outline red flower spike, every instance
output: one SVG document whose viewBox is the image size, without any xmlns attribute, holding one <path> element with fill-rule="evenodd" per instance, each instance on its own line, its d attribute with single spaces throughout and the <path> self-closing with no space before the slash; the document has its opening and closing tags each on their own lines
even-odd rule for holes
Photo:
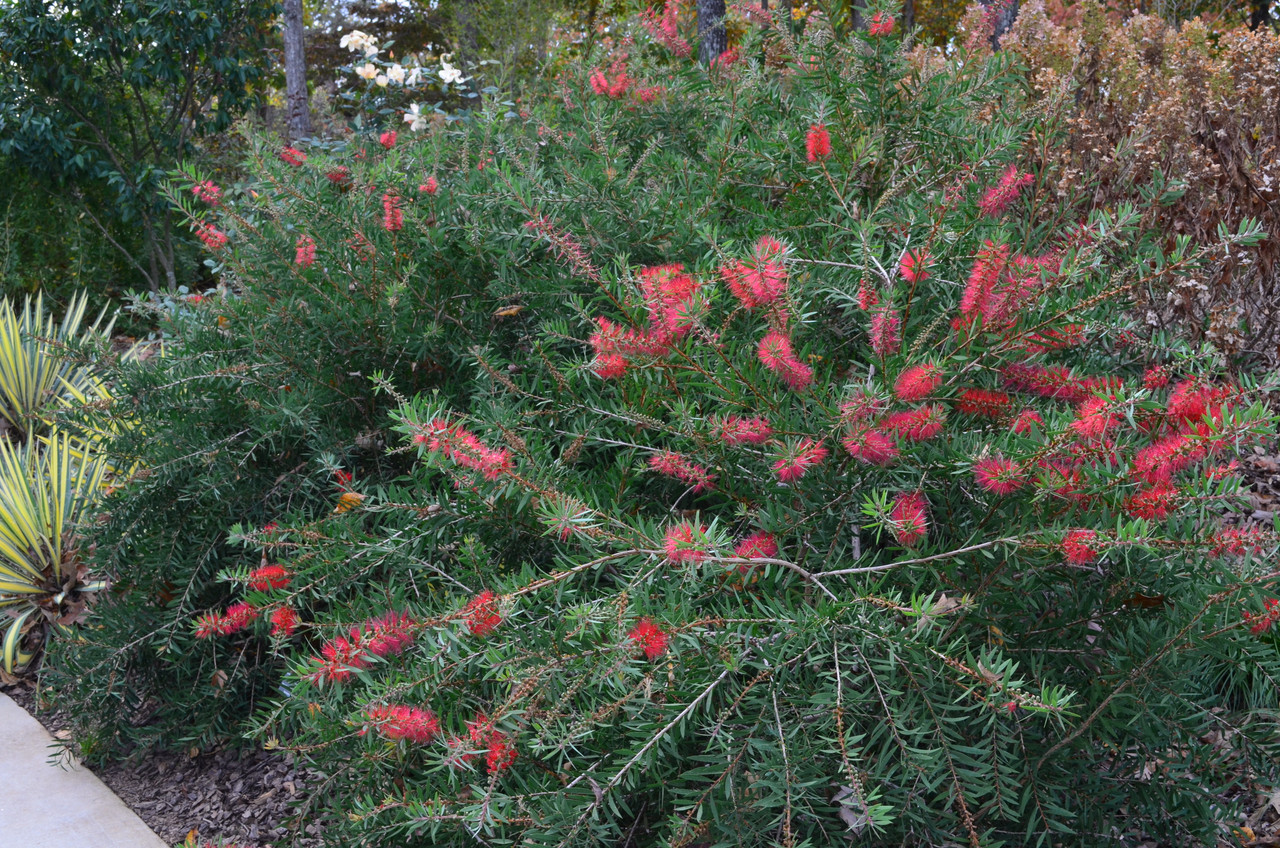
<svg viewBox="0 0 1280 848">
<path fill-rule="evenodd" d="M 492 632 L 501 624 L 502 620 L 497 607 L 496 596 L 492 590 L 485 590 L 469 602 L 463 610 L 466 615 L 468 629 L 471 634 L 482 637 Z"/>
<path fill-rule="evenodd" d="M 715 476 L 704 467 L 675 452 L 663 451 L 651 457 L 648 463 L 650 468 L 662 474 L 692 485 L 695 493 L 714 489 Z"/>
<path fill-rule="evenodd" d="M 893 17 L 882 12 L 877 12 L 870 20 L 868 27 L 868 34 L 873 37 L 879 37 L 891 34 L 895 25 L 895 21 Z"/>
<path fill-rule="evenodd" d="M 397 139 L 397 133 L 392 129 L 381 134 L 379 138 L 379 142 L 384 148 L 389 150 L 395 146 Z"/>
<path fill-rule="evenodd" d="M 809 128 L 806 138 L 806 149 L 808 161 L 812 163 L 829 158 L 832 152 L 830 136 L 824 124 L 814 124 Z"/>
<path fill-rule="evenodd" d="M 299 266 L 305 268 L 309 267 L 314 263 L 316 255 L 316 242 L 309 236 L 304 235 L 299 237 L 296 244 L 295 263 Z"/>
<path fill-rule="evenodd" d="M 942 432 L 946 416 L 946 408 L 939 404 L 927 404 L 915 409 L 891 413 L 880 420 L 878 429 L 886 434 L 910 441 L 924 441 L 935 437 Z"/>
<path fill-rule="evenodd" d="M 307 161 L 307 156 L 303 153 L 295 148 L 286 146 L 279 152 L 279 158 L 286 163 L 293 166 L 300 166 Z"/>
<path fill-rule="evenodd" d="M 942 384 L 941 370 L 938 366 L 930 363 L 912 366 L 905 369 L 900 373 L 894 385 L 894 393 L 899 401 L 906 403 L 922 400 L 932 394 Z"/>
<path fill-rule="evenodd" d="M 282 589 L 287 587 L 291 580 L 291 575 L 282 565 L 272 564 L 255 569 L 249 573 L 249 587 L 259 591 L 267 591 L 273 589 Z"/>
<path fill-rule="evenodd" d="M 901 321 L 898 311 L 888 304 L 883 304 L 872 314 L 869 330 L 869 341 L 873 351 L 881 359 L 897 353 L 901 345 Z"/>
<path fill-rule="evenodd" d="M 774 462 L 773 468 L 780 482 L 789 483 L 801 479 L 810 468 L 821 464 L 830 453 L 822 442 L 803 437 L 799 442 L 784 446 L 783 456 Z"/>
<path fill-rule="evenodd" d="M 384 213 L 382 220 L 383 229 L 394 232 L 403 229 L 403 211 L 400 207 L 401 200 L 399 196 L 393 192 L 386 192 L 382 199 Z"/>
<path fill-rule="evenodd" d="M 439 186 L 435 176 L 429 176 L 425 182 L 419 185 L 419 192 L 434 196 L 437 194 Z"/>
<path fill-rule="evenodd" d="M 669 561 L 676 564 L 687 562 L 698 563 L 707 557 L 708 551 L 698 546 L 701 542 L 696 542 L 694 538 L 694 526 L 687 522 L 680 522 L 667 529 L 664 536 L 664 548 Z M 698 534 L 705 534 L 707 527 L 701 526 L 698 530 Z"/>
<path fill-rule="evenodd" d="M 964 390 L 956 400 L 955 407 L 959 412 L 992 419 L 997 419 L 1003 416 L 1012 404 L 1012 400 L 1006 392 L 972 388 Z"/>
<path fill-rule="evenodd" d="M 417 744 L 428 744 L 440 734 L 440 722 L 431 710 L 401 705 L 386 705 L 373 707 L 366 711 L 365 716 L 369 724 L 375 728 L 380 735 L 389 740 L 402 740 Z"/>
<path fill-rule="evenodd" d="M 630 640 L 643 649 L 645 655 L 650 661 L 655 660 L 667 652 L 670 640 L 669 635 L 648 618 L 642 618 L 628 635 Z"/>
<path fill-rule="evenodd" d="M 794 352 L 790 338 L 775 330 L 765 335 L 761 340 L 758 347 L 758 358 L 764 366 L 775 373 L 793 390 L 802 390 L 812 383 L 813 372 L 810 367 L 799 361 Z"/>
<path fill-rule="evenodd" d="M 909 283 L 917 283 L 928 279 L 930 275 L 928 268 L 930 257 L 928 253 L 923 251 L 905 251 L 899 263 L 899 275 Z"/>
<path fill-rule="evenodd" d="M 1097 560 L 1102 547 L 1098 533 L 1091 530 L 1078 529 L 1070 531 L 1066 534 L 1062 543 L 1062 550 L 1068 563 L 1077 565 L 1090 564 Z"/>
<path fill-rule="evenodd" d="M 999 457 L 980 459 L 974 465 L 975 480 L 980 487 L 989 492 L 999 495 L 1009 495 L 1021 488 L 1026 482 L 1024 470 L 1017 462 Z"/>
<path fill-rule="evenodd" d="M 766 442 L 773 432 L 771 427 L 765 419 L 758 417 L 747 418 L 733 415 L 729 415 L 719 419 L 712 419 L 712 424 L 719 438 L 727 444 L 733 445 L 746 443 L 755 444 L 762 444 Z"/>
<path fill-rule="evenodd" d="M 742 539 L 735 547 L 734 553 L 736 557 L 749 559 L 768 558 L 775 558 L 778 554 L 778 547 L 775 537 L 771 534 L 761 530 Z"/>
<path fill-rule="evenodd" d="M 1033 427 L 1037 427 L 1043 430 L 1044 424 L 1043 420 L 1039 414 L 1034 410 L 1030 409 L 1026 409 L 1018 415 L 1011 427 L 1012 431 L 1017 434 L 1024 435 L 1028 434 L 1032 432 Z"/>
<path fill-rule="evenodd" d="M 1023 188 L 1032 183 L 1034 178 L 1029 174 L 1020 175 L 1016 166 L 1010 165 L 1003 174 L 997 185 L 990 187 L 979 202 L 979 210 L 988 217 L 998 217 L 1004 214 L 1007 210 L 1018 198 Z"/>
<path fill-rule="evenodd" d="M 195 185 L 192 190 L 192 194 L 198 199 L 206 203 L 212 207 L 216 207 L 220 205 L 221 190 L 216 184 L 211 181 L 204 181 Z"/>
<path fill-rule="evenodd" d="M 277 636 L 288 637 L 292 635 L 299 624 L 299 618 L 297 613 L 292 607 L 282 606 L 275 609 L 270 616 L 271 626 L 271 636 Z"/>
<path fill-rule="evenodd" d="M 890 529 L 897 542 L 904 547 L 913 547 L 928 534 L 928 504 L 923 494 L 916 492 L 902 494 L 896 499 L 889 515 Z"/>
<path fill-rule="evenodd" d="M 896 441 L 885 433 L 875 430 L 864 430 L 849 434 L 841 443 L 852 456 L 869 464 L 886 467 L 899 457 L 899 449 Z"/>
</svg>

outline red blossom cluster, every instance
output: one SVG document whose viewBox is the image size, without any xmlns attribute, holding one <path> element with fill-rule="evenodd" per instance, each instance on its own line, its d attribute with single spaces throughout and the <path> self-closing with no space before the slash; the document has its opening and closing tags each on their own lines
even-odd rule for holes
<svg viewBox="0 0 1280 848">
<path fill-rule="evenodd" d="M 1011 205 L 1016 201 L 1024 187 L 1031 184 L 1034 180 L 1033 176 L 1029 174 L 1019 174 L 1016 165 L 1010 165 L 1005 171 L 996 185 L 989 187 L 979 202 L 979 210 L 988 217 L 998 217 L 1004 214 Z"/>
<path fill-rule="evenodd" d="M 510 454 L 506 449 L 488 447 L 475 435 L 458 424 L 451 424 L 441 419 L 433 419 L 424 426 L 423 430 L 414 436 L 415 443 L 425 446 L 428 451 L 440 454 L 458 465 L 480 473 L 486 479 L 492 481 L 513 472 L 514 464 Z"/>
<path fill-rule="evenodd" d="M 195 231 L 196 236 L 200 239 L 208 250 L 215 252 L 219 251 L 227 244 L 228 240 L 227 236 L 213 225 L 206 222 L 200 222 L 196 224 Z"/>
<path fill-rule="evenodd" d="M 679 3 L 675 0 L 666 0 L 661 16 L 652 7 L 641 13 L 640 22 L 655 41 L 668 49 L 678 58 L 687 58 L 691 53 L 691 45 L 679 35 L 678 27 Z"/>
<path fill-rule="evenodd" d="M 229 635 L 245 629 L 259 617 L 261 610 L 243 601 L 232 605 L 222 614 L 210 613 L 197 617 L 195 624 L 197 638 L 205 639 L 215 636 Z"/>
<path fill-rule="evenodd" d="M 221 190 L 216 184 L 211 181 L 204 181 L 193 185 L 192 194 L 198 199 L 213 207 L 220 206 Z"/>
<path fill-rule="evenodd" d="M 896 354 L 901 347 L 901 319 L 898 311 L 886 302 L 878 307 L 871 315 L 869 331 L 869 341 L 874 353 L 882 359 Z"/>
<path fill-rule="evenodd" d="M 340 187 L 345 187 L 350 185 L 352 181 L 349 168 L 342 166 L 337 166 L 326 173 L 326 178 L 334 185 Z"/>
<path fill-rule="evenodd" d="M 598 95 L 607 97 L 611 99 L 619 99 L 625 96 L 631 88 L 634 81 L 629 75 L 624 59 L 620 58 L 611 63 L 607 73 L 603 68 L 594 69 L 589 76 L 589 83 L 593 91 Z"/>
<path fill-rule="evenodd" d="M 440 721 L 430 709 L 391 704 L 371 707 L 365 713 L 367 728 L 360 731 L 360 735 L 364 735 L 368 728 L 372 728 L 385 738 L 392 740 L 403 740 L 416 744 L 428 744 L 440 734 Z"/>
<path fill-rule="evenodd" d="M 932 363 L 910 366 L 899 373 L 894 385 L 894 393 L 898 400 L 905 403 L 919 401 L 929 396 L 938 389 L 942 382 L 942 372 L 940 367 Z"/>
<path fill-rule="evenodd" d="M 286 146 L 279 152 L 279 158 L 286 163 L 293 166 L 300 166 L 306 162 L 307 158 L 306 154 L 290 146 Z"/>
<path fill-rule="evenodd" d="M 1160 482 L 1155 485 L 1141 490 L 1127 498 L 1123 505 L 1124 512 L 1134 518 L 1149 520 L 1163 520 L 1178 505 L 1179 495 L 1177 489 L 1167 482 Z"/>
<path fill-rule="evenodd" d="M 1018 462 L 1001 457 L 990 457 L 976 461 L 973 468 L 975 480 L 980 487 L 989 492 L 999 495 L 1009 495 L 1021 488 L 1026 482 L 1025 471 Z"/>
<path fill-rule="evenodd" d="M 773 535 L 764 531 L 758 531 L 747 536 L 738 542 L 734 550 L 735 556 L 748 559 L 769 558 L 775 558 L 778 554 L 779 550 L 777 542 Z"/>
<path fill-rule="evenodd" d="M 895 19 L 890 15 L 888 15 L 883 12 L 878 12 L 869 20 L 868 30 L 868 34 L 873 37 L 879 37 L 891 34 L 895 25 Z"/>
<path fill-rule="evenodd" d="M 1080 565 L 1090 564 L 1096 561 L 1103 547 L 1103 540 L 1096 531 L 1085 529 L 1076 529 L 1068 532 L 1065 536 L 1061 545 L 1066 561 L 1071 564 Z"/>
<path fill-rule="evenodd" d="M 306 678 L 317 686 L 328 682 L 343 682 L 349 680 L 354 672 L 369 668 L 375 659 L 397 655 L 413 643 L 419 623 L 406 613 L 389 612 L 382 616 L 350 627 L 346 636 L 336 637 L 321 646 L 321 656 L 311 658 L 320 667 Z"/>
<path fill-rule="evenodd" d="M 1012 404 L 1012 398 L 1005 392 L 984 389 L 970 388 L 961 392 L 955 403 L 956 410 L 962 413 L 993 419 L 999 419 L 1008 411 Z M 1028 410 L 1022 414 L 1028 413 L 1035 415 L 1034 411 Z"/>
<path fill-rule="evenodd" d="M 785 244 L 770 236 L 761 236 L 754 246 L 751 257 L 747 261 L 735 260 L 720 268 L 719 273 L 726 286 L 738 301 L 748 310 L 774 307 L 787 293 L 788 273 L 783 260 L 787 250 Z M 771 316 L 777 324 L 785 324 L 785 315 L 772 308 Z"/>
<path fill-rule="evenodd" d="M 290 606 L 281 606 L 274 609 L 270 617 L 271 625 L 271 635 L 287 637 L 292 635 L 300 623 L 299 614 Z"/>
<path fill-rule="evenodd" d="M 499 774 L 508 769 L 517 760 L 517 751 L 507 734 L 494 728 L 491 720 L 480 712 L 473 721 L 467 723 L 468 733 L 471 744 L 484 751 L 486 768 L 490 775 Z M 469 761 L 476 755 L 472 754 L 464 757 L 464 761 Z"/>
<path fill-rule="evenodd" d="M 1250 625 L 1250 632 L 1256 635 L 1260 635 L 1268 631 L 1276 622 L 1280 621 L 1280 600 L 1272 598 L 1264 600 L 1264 612 L 1260 613 L 1244 612 L 1242 617 L 1245 624 Z"/>
<path fill-rule="evenodd" d="M 677 564 L 688 562 L 697 563 L 705 559 L 708 553 L 701 540 L 695 540 L 695 528 L 687 520 L 673 525 L 666 530 L 664 537 L 664 547 L 667 558 L 670 562 Z M 700 538 L 708 529 L 704 526 L 700 526 L 696 531 Z"/>
<path fill-rule="evenodd" d="M 890 529 L 897 542 L 904 547 L 912 547 L 927 535 L 929 527 L 928 522 L 928 503 L 923 494 L 919 491 L 902 494 L 896 498 L 888 516 Z"/>
<path fill-rule="evenodd" d="M 760 362 L 784 381 L 790 388 L 799 391 L 810 385 L 813 379 L 813 369 L 799 360 L 794 351 L 790 337 L 777 330 L 771 330 L 760 341 L 757 352 Z"/>
<path fill-rule="evenodd" d="M 715 475 L 710 473 L 705 467 L 676 452 L 670 451 L 663 451 L 651 457 L 648 462 L 650 468 L 659 473 L 692 485 L 694 493 L 713 490 Z"/>
<path fill-rule="evenodd" d="M 379 138 L 379 142 L 382 147 L 389 150 L 395 146 L 397 139 L 397 133 L 393 130 L 389 130 L 382 133 Z"/>
<path fill-rule="evenodd" d="M 383 210 L 382 225 L 384 229 L 394 232 L 403 229 L 404 219 L 400 196 L 394 192 L 385 192 L 382 199 Z"/>
<path fill-rule="evenodd" d="M 760 417 L 745 417 L 734 415 L 727 415 L 722 418 L 712 419 L 712 425 L 718 437 L 727 444 L 734 445 L 747 443 L 754 444 L 762 444 L 767 442 L 773 431 L 768 421 Z"/>
<path fill-rule="evenodd" d="M 588 339 L 597 354 L 593 368 L 600 377 L 615 378 L 624 375 L 634 359 L 644 357 L 655 358 L 667 354 L 675 343 L 689 332 L 694 320 L 693 302 L 700 285 L 692 276 L 684 272 L 684 266 L 677 263 L 641 269 L 639 274 L 641 291 L 649 316 L 649 324 L 645 329 L 625 328 L 603 317 L 596 318 L 598 330 Z"/>
<path fill-rule="evenodd" d="M 570 265 L 576 273 L 592 281 L 600 282 L 600 272 L 591 262 L 584 248 L 571 234 L 556 226 L 545 215 L 538 215 L 526 222 L 525 227 L 550 241 L 553 250 L 560 259 Z"/>
<path fill-rule="evenodd" d="M 287 588 L 291 581 L 291 575 L 283 566 L 276 564 L 269 564 L 253 570 L 249 575 L 248 585 L 255 590 L 264 591 Z"/>
<path fill-rule="evenodd" d="M 309 267 L 314 263 L 316 255 L 316 242 L 309 236 L 303 235 L 298 238 L 296 245 L 295 262 L 298 266 L 305 268 Z"/>
<path fill-rule="evenodd" d="M 1270 534 L 1260 529 L 1246 529 L 1235 527 L 1230 527 L 1219 530 L 1211 539 L 1211 554 L 1216 555 L 1228 554 L 1237 555 L 1242 555 L 1247 552 L 1260 553 L 1264 543 L 1269 540 Z"/>
<path fill-rule="evenodd" d="M 922 282 L 930 277 L 928 269 L 930 258 L 929 252 L 924 251 L 904 251 L 899 263 L 899 275 L 909 283 L 915 283 Z M 861 306 L 865 310 L 868 306 Z"/>
<path fill-rule="evenodd" d="M 778 480 L 783 483 L 792 483 L 802 478 L 810 468 L 820 465 L 827 457 L 829 453 L 823 442 L 808 438 L 801 438 L 800 440 L 782 446 L 779 458 L 774 462 L 773 467 Z"/>
<path fill-rule="evenodd" d="M 498 607 L 497 597 L 492 590 L 485 590 L 469 601 L 463 609 L 469 633 L 481 637 L 486 636 L 494 631 L 503 622 Z"/>
<path fill-rule="evenodd" d="M 437 194 L 439 186 L 438 182 L 434 176 L 428 176 L 426 180 L 421 184 L 419 185 L 418 192 L 433 196 Z"/>
<path fill-rule="evenodd" d="M 638 646 L 642 648 L 645 655 L 649 660 L 655 660 L 666 653 L 670 640 L 670 636 L 651 620 L 647 618 L 642 618 L 628 635 L 629 639 Z"/>
<path fill-rule="evenodd" d="M 831 156 L 832 151 L 830 135 L 824 124 L 816 123 L 810 126 L 806 136 L 806 150 L 808 162 L 812 163 L 824 160 Z"/>
</svg>

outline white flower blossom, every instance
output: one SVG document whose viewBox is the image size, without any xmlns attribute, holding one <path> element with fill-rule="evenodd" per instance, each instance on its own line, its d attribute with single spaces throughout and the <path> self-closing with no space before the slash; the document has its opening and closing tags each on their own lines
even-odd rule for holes
<svg viewBox="0 0 1280 848">
<path fill-rule="evenodd" d="M 400 84 L 404 83 L 406 74 L 405 69 L 398 63 L 392 65 L 387 71 L 387 77 L 393 82 Z"/>
<path fill-rule="evenodd" d="M 453 66 L 446 60 L 442 58 L 441 63 L 441 68 L 438 74 L 443 81 L 448 84 L 457 84 L 467 81 L 461 70 Z"/>
<path fill-rule="evenodd" d="M 416 86 L 420 83 L 423 73 L 423 69 L 419 66 L 414 66 L 409 71 L 405 80 L 405 85 L 408 87 L 412 87 Z"/>
<path fill-rule="evenodd" d="M 428 117 L 421 112 L 421 104 L 414 103 L 410 105 L 409 109 L 404 116 L 404 121 L 410 124 L 410 130 L 416 132 L 426 129 L 429 125 Z"/>
<path fill-rule="evenodd" d="M 386 87 L 389 82 L 388 77 L 384 74 L 378 74 L 375 78 L 375 83 L 380 87 Z"/>
<path fill-rule="evenodd" d="M 371 63 L 367 63 L 364 65 L 356 68 L 355 71 L 360 77 L 366 80 L 372 80 L 379 74 L 376 66 Z"/>
<path fill-rule="evenodd" d="M 358 30 L 353 30 L 340 39 L 340 46 L 353 52 L 364 52 L 365 56 L 369 58 L 376 55 L 379 49 L 377 41 L 370 35 Z"/>
</svg>

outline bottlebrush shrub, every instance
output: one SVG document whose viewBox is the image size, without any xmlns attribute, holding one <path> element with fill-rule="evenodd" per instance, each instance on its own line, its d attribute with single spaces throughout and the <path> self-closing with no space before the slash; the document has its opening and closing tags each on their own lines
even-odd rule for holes
<svg viewBox="0 0 1280 848">
<path fill-rule="evenodd" d="M 265 615 L 208 642 L 244 652 L 274 646 L 288 659 L 287 680 L 253 725 L 274 746 L 297 749 L 332 777 L 322 807 L 343 810 L 326 835 L 353 843 L 506 841 L 536 844 L 826 844 L 853 836 L 914 844 L 1024 842 L 1028 833 L 1081 844 L 1157 835 L 1182 845 L 1210 840 L 1232 815 L 1235 784 L 1277 778 L 1274 726 L 1242 696 L 1236 672 L 1280 673 L 1275 650 L 1252 633 L 1275 590 L 1271 536 L 1225 537 L 1216 520 L 1239 496 L 1230 456 L 1272 427 L 1257 385 L 1220 376 L 1217 362 L 1134 337 L 1121 316 L 1134 288 L 1188 273 L 1204 258 L 1183 248 L 1155 254 L 1127 208 L 1066 227 L 1010 160 L 1033 128 L 1000 61 L 964 56 L 926 78 L 905 73 L 894 32 L 841 44 L 822 32 L 754 29 L 739 54 L 771 58 L 704 71 L 641 40 L 592 59 L 523 122 L 466 135 L 444 158 L 492 176 L 451 214 L 479 256 L 501 255 L 529 334 L 488 340 L 448 363 L 475 382 L 423 393 L 390 374 L 381 384 L 401 399 L 394 456 L 420 459 L 410 479 L 362 487 L 342 513 L 243 538 L 286 562 L 302 624 L 294 641 L 270 643 Z M 622 67 L 635 84 L 666 89 L 650 101 L 596 92 L 592 72 Z M 405 203 L 404 228 L 368 240 L 439 231 L 440 207 Z M 357 194 L 362 222 L 378 222 L 390 176 Z M 806 138 L 819 123 L 832 151 L 810 161 Z M 434 241 L 406 246 L 403 262 L 435 262 Z M 452 253 L 461 279 L 494 270 Z M 338 251 L 353 268 L 369 252 L 363 241 Z M 1251 225 L 1223 241 L 1247 246 L 1260 236 Z M 245 612 L 228 600 L 217 612 L 239 624 Z M 391 160 L 417 180 L 421 159 Z"/>
</svg>

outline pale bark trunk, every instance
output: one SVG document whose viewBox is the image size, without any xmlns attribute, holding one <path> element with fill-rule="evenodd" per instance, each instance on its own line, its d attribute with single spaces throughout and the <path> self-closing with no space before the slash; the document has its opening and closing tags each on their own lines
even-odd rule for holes
<svg viewBox="0 0 1280 848">
<path fill-rule="evenodd" d="M 286 86 L 287 121 L 289 136 L 293 141 L 311 136 L 312 131 L 308 100 L 304 43 L 304 27 L 301 0 L 283 0 L 283 37 Z"/>
<path fill-rule="evenodd" d="M 1002 10 L 997 17 L 993 31 L 991 45 L 993 50 L 998 50 L 1000 38 L 1010 29 L 1017 16 L 1019 8 L 1019 0 L 1011 0 L 1005 3 Z M 988 7 L 999 4 L 1001 0 L 978 0 L 982 5 Z"/>
</svg>

